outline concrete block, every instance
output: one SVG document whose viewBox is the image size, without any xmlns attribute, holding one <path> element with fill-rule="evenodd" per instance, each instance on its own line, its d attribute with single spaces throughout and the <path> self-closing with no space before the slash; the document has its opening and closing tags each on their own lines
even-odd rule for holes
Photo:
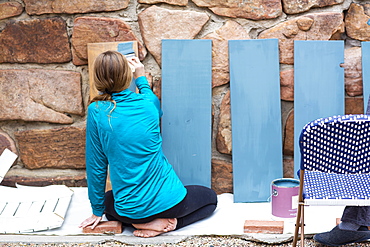
<svg viewBox="0 0 370 247">
<path fill-rule="evenodd" d="M 102 221 L 93 229 L 91 229 L 91 226 L 90 226 L 83 228 L 83 233 L 94 233 L 113 234 L 117 234 L 122 233 L 122 223 L 118 221 Z"/>
<path fill-rule="evenodd" d="M 284 229 L 284 221 L 271 221 L 251 220 L 246 220 L 244 226 L 244 233 L 261 233 L 278 234 L 282 234 Z"/>
</svg>

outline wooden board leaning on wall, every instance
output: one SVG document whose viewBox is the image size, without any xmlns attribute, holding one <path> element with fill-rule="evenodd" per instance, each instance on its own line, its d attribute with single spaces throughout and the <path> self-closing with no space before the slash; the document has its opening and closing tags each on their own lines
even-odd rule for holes
<svg viewBox="0 0 370 247">
<path fill-rule="evenodd" d="M 116 42 L 94 43 L 88 43 L 88 63 L 89 77 L 90 95 L 89 100 L 93 99 L 94 97 L 98 95 L 98 91 L 95 87 L 94 85 L 93 74 L 93 68 L 95 60 L 99 54 L 111 50 L 115 51 L 119 51 L 119 48 L 120 44 L 132 44 L 132 47 L 137 57 L 138 53 L 138 45 L 136 41 L 130 41 L 128 42 Z M 109 179 L 109 173 L 108 171 L 108 176 L 106 184 L 106 191 L 107 191 L 112 189 L 110 177 Z"/>
</svg>

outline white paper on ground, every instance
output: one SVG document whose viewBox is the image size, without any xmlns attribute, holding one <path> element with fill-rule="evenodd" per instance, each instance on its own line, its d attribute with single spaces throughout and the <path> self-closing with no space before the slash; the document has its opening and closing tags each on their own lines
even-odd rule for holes
<svg viewBox="0 0 370 247">
<path fill-rule="evenodd" d="M 1 183 L 6 174 L 18 156 L 14 153 L 9 150 L 10 149 L 5 148 L 3 152 L 0 157 L 0 183 Z"/>
<path fill-rule="evenodd" d="M 290 218 L 286 219 L 274 217 L 271 213 L 271 203 L 234 203 L 232 194 L 226 194 L 218 195 L 218 206 L 213 215 L 205 219 L 178 230 L 166 233 L 166 235 L 244 235 L 244 224 L 245 220 L 283 220 L 285 223 L 284 234 L 291 234 L 294 232 L 295 218 Z M 82 234 L 82 229 L 77 226 L 92 214 L 87 192 L 87 188 L 81 187 L 73 187 L 74 194 L 63 224 L 60 228 L 44 231 L 31 234 L 56 235 L 77 235 Z M 305 208 L 305 234 L 312 234 L 331 230 L 336 225 L 336 218 L 341 218 L 344 207 L 338 206 L 311 206 Z M 126 228 L 121 235 L 132 235 L 134 228 Z"/>
</svg>

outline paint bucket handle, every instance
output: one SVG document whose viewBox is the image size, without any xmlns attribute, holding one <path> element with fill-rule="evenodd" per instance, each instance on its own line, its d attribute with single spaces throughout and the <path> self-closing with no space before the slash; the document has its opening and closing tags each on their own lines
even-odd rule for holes
<svg viewBox="0 0 370 247">
<path fill-rule="evenodd" d="M 275 189 L 273 189 L 271 194 L 267 199 L 268 202 L 271 202 L 272 200 L 272 196 L 277 196 L 278 195 L 278 191 Z"/>
</svg>

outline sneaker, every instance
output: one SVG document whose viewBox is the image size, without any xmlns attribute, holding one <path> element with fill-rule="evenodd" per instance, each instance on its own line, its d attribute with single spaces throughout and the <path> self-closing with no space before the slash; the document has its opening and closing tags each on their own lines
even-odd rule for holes
<svg viewBox="0 0 370 247">
<path fill-rule="evenodd" d="M 361 228 L 357 231 L 343 230 L 336 226 L 331 231 L 317 234 L 314 236 L 314 240 L 322 244 L 330 246 L 339 246 L 352 243 L 364 241 L 368 239 L 370 239 L 370 231 L 365 229 Z"/>
</svg>

